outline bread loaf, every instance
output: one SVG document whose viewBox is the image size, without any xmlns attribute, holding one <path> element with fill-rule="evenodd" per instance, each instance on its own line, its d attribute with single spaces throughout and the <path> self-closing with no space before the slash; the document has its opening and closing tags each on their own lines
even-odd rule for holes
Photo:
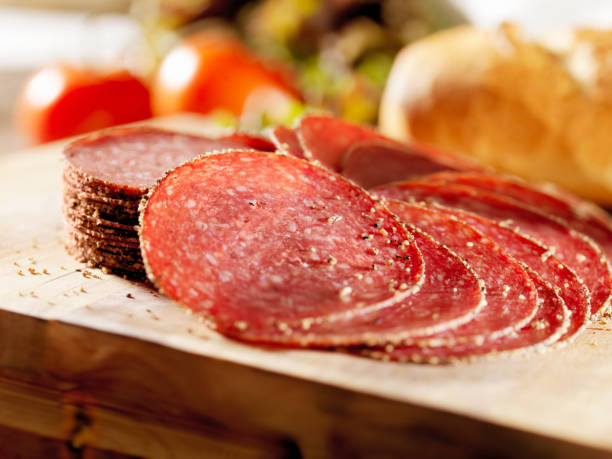
<svg viewBox="0 0 612 459">
<path fill-rule="evenodd" d="M 475 158 L 502 171 L 512 173 L 532 181 L 550 181 L 603 205 L 612 206 L 612 31 L 580 29 L 539 39 L 526 39 L 518 28 L 505 24 L 494 30 L 481 30 L 468 25 L 437 33 L 404 48 L 398 55 L 393 66 L 381 104 L 380 127 L 383 133 L 397 138 L 431 144 L 448 151 Z"/>
</svg>

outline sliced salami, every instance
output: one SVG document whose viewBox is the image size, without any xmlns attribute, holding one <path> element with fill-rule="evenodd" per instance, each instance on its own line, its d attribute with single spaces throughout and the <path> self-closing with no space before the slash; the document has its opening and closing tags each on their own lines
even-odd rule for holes
<svg viewBox="0 0 612 459">
<path fill-rule="evenodd" d="M 65 151 L 65 157 L 69 165 L 80 174 L 101 187 L 105 186 L 124 196 L 139 196 L 155 183 L 165 172 L 199 155 L 213 151 L 231 148 L 236 146 L 234 142 L 222 139 L 212 139 L 150 128 L 142 127 L 138 128 L 118 128 L 91 135 L 70 144 Z"/>
<path fill-rule="evenodd" d="M 304 158 L 304 152 L 297 134 L 295 130 L 286 126 L 280 125 L 271 129 L 270 136 L 275 145 L 277 150 L 299 158 Z"/>
<path fill-rule="evenodd" d="M 570 314 L 563 301 L 551 286 L 535 273 L 529 271 L 542 303 L 534 319 L 528 324 L 517 332 L 494 339 L 486 338 L 477 342 L 458 342 L 450 346 L 429 347 L 416 345 L 390 346 L 376 349 L 354 350 L 353 352 L 383 360 L 434 364 L 451 363 L 463 360 L 471 360 L 478 358 L 520 355 L 544 350 L 566 333 L 570 320 Z"/>
<path fill-rule="evenodd" d="M 266 331 L 255 330 L 242 334 L 253 341 L 281 343 L 302 346 L 308 345 L 326 347 L 332 346 L 373 345 L 400 342 L 410 337 L 425 335 L 456 327 L 469 321 L 483 309 L 487 307 L 484 292 L 485 286 L 465 261 L 418 229 L 408 226 L 409 231 L 413 233 L 425 265 L 425 273 L 424 282 L 417 292 L 398 302 L 384 309 L 367 311 L 358 310 L 351 316 L 337 321 L 316 320 L 301 322 L 301 326 L 288 328 L 285 335 L 270 336 Z"/>
<path fill-rule="evenodd" d="M 138 213 L 126 212 L 122 209 L 111 205 L 80 199 L 71 194 L 64 194 L 63 207 L 66 212 L 75 212 L 104 220 L 116 222 L 119 224 L 134 227 L 138 225 Z"/>
<path fill-rule="evenodd" d="M 403 221 L 418 227 L 468 262 L 477 275 L 482 279 L 486 288 L 487 306 L 469 322 L 460 327 L 429 336 L 411 340 L 420 345 L 437 346 L 469 341 L 479 342 L 486 338 L 491 340 L 510 333 L 521 328 L 531 321 L 537 310 L 538 298 L 534 285 L 524 268 L 503 252 L 497 244 L 469 225 L 435 210 L 399 201 L 390 200 L 386 203 L 387 207 Z"/>
<path fill-rule="evenodd" d="M 120 234 L 124 234 L 131 236 L 135 233 L 137 237 L 137 230 L 136 225 L 124 224 L 114 220 L 102 218 L 99 214 L 87 212 L 83 212 L 79 209 L 64 207 L 63 211 L 67 219 L 73 222 L 81 224 L 84 226 L 98 227 L 102 230 L 106 229 L 113 230 L 118 230 Z"/>
<path fill-rule="evenodd" d="M 428 182 L 438 183 L 464 185 L 486 190 L 506 196 L 537 209 L 561 220 L 570 227 L 588 236 L 599 246 L 610 262 L 612 258 L 612 223 L 609 216 L 601 209 L 575 196 L 569 196 L 548 186 L 548 191 L 541 186 L 530 184 L 519 179 L 506 176 L 480 173 L 441 173 L 422 178 Z"/>
<path fill-rule="evenodd" d="M 540 242 L 577 274 L 584 282 L 591 296 L 591 314 L 594 315 L 608 307 L 612 290 L 612 278 L 609 265 L 599 249 L 592 241 L 581 234 L 570 229 L 565 225 L 523 205 L 496 194 L 463 186 L 446 186 L 433 184 L 402 182 L 377 189 L 378 194 L 393 199 L 433 202 L 449 207 L 465 210 L 482 216 L 531 237 Z"/>
<path fill-rule="evenodd" d="M 215 139 L 221 141 L 230 143 L 235 148 L 241 147 L 245 148 L 259 150 L 257 151 L 273 152 L 277 150 L 275 143 L 263 136 L 245 132 L 237 132 Z"/>
<path fill-rule="evenodd" d="M 219 331 L 247 340 L 250 330 L 267 330 L 271 337 L 285 334 L 292 326 L 316 319 L 337 320 L 356 314 L 385 308 L 415 292 L 423 281 L 423 261 L 412 237 L 393 216 L 362 189 L 314 164 L 293 157 L 253 151 L 234 151 L 204 156 L 178 167 L 166 175 L 151 192 L 141 214 L 140 242 L 146 268 L 151 280 L 166 294 L 194 311 L 212 319 Z"/>
<path fill-rule="evenodd" d="M 302 118 L 297 130 L 301 145 L 304 151 L 304 157 L 311 160 L 317 160 L 323 165 L 335 171 L 339 171 L 342 166 L 342 159 L 351 146 L 361 141 L 379 139 L 385 140 L 386 138 L 371 128 L 340 119 L 322 115 L 312 115 Z"/>
<path fill-rule="evenodd" d="M 441 171 L 449 170 L 453 171 L 482 170 L 479 167 L 465 160 L 441 153 L 427 147 L 403 144 L 394 141 L 378 139 L 373 139 L 355 143 L 348 150 L 342 159 L 341 168 L 341 173 L 365 188 L 369 188 L 397 181 L 410 179 Z"/>
<path fill-rule="evenodd" d="M 453 216 L 475 228 L 495 242 L 508 254 L 526 265 L 554 287 L 564 301 L 571 314 L 570 323 L 565 333 L 559 340 L 566 341 L 572 339 L 584 328 L 590 315 L 590 298 L 586 287 L 576 274 L 551 253 L 549 249 L 536 242 L 530 238 L 492 221 L 474 214 L 460 210 L 432 204 L 428 205 L 439 212 Z"/>
</svg>

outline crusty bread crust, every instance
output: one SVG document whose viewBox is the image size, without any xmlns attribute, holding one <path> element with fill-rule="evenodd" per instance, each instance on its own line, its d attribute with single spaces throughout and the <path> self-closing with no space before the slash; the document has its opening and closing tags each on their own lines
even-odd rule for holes
<svg viewBox="0 0 612 459">
<path fill-rule="evenodd" d="M 475 158 L 502 171 L 511 173 L 532 181 L 550 181 L 606 206 L 612 206 L 612 37 L 612 31 L 575 30 L 566 34 L 564 40 L 557 40 L 555 46 L 523 37 L 518 29 L 507 24 L 494 31 L 480 30 L 470 26 L 463 26 L 438 33 L 405 48 L 396 59 L 381 103 L 380 128 L 383 133 L 398 138 L 432 144 L 442 149 Z"/>
</svg>

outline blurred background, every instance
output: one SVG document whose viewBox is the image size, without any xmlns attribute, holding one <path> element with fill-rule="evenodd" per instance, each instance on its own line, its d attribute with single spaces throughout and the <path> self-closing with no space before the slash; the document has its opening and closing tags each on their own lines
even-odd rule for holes
<svg viewBox="0 0 612 459">
<path fill-rule="evenodd" d="M 484 0 L 138 0 L 0 0 L 0 153 L 119 123 L 185 111 L 211 114 L 222 123 L 255 129 L 273 122 L 289 122 L 306 110 L 318 107 L 357 121 L 376 123 L 379 99 L 395 55 L 402 46 L 442 28 L 469 22 L 489 27 L 507 19 L 521 24 L 529 33 L 566 25 L 583 24 L 609 28 L 612 24 L 612 2 L 606 0 L 582 2 L 554 0 L 495 2 Z"/>
</svg>

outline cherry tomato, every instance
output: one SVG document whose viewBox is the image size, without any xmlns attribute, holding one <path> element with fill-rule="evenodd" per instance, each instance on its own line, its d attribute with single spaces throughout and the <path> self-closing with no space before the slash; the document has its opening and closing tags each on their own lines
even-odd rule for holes
<svg viewBox="0 0 612 459">
<path fill-rule="evenodd" d="M 207 113 L 215 109 L 225 109 L 236 115 L 240 115 L 245 101 L 254 89 L 264 86 L 271 86 L 299 99 L 300 95 L 285 74 L 264 64 L 249 53 L 239 41 L 228 37 L 215 35 L 210 32 L 203 32 L 189 37 L 172 50 L 163 60 L 153 80 L 152 89 L 152 107 L 155 115 L 163 115 L 183 111 Z"/>
<path fill-rule="evenodd" d="M 126 71 L 118 71 L 110 73 L 101 73 L 87 69 L 82 69 L 62 64 L 57 64 L 42 68 L 31 76 L 20 93 L 15 110 L 15 117 L 17 128 L 28 141 L 35 143 L 46 142 L 119 124 L 145 119 L 151 117 L 150 96 L 147 87 L 137 78 Z"/>
</svg>

